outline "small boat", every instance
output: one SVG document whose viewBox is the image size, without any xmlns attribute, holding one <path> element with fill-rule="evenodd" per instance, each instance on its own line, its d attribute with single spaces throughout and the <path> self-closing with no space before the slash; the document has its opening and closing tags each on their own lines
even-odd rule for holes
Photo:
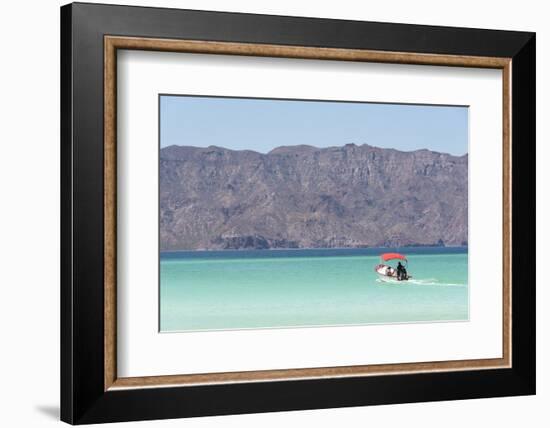
<svg viewBox="0 0 550 428">
<path fill-rule="evenodd" d="M 403 266 L 407 269 L 408 262 L 407 258 L 403 255 L 398 253 L 384 253 L 380 255 L 381 262 L 374 269 L 377 274 L 382 281 L 389 282 L 396 282 L 407 281 L 413 277 L 407 273 L 399 279 L 398 277 L 397 268 L 387 263 L 393 260 L 398 260 L 403 262 Z"/>
</svg>

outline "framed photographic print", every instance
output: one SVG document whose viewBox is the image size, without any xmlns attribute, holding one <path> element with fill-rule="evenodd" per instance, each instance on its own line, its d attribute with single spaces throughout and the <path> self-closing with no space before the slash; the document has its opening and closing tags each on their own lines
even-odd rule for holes
<svg viewBox="0 0 550 428">
<path fill-rule="evenodd" d="M 61 8 L 62 193 L 61 396 L 62 420 L 74 424 L 535 394 L 535 61 L 535 37 L 533 33 L 73 3 Z"/>
</svg>

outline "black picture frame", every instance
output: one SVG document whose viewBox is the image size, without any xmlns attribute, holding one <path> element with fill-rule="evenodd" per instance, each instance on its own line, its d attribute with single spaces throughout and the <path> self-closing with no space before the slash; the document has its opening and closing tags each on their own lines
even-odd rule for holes
<svg viewBox="0 0 550 428">
<path fill-rule="evenodd" d="M 535 247 L 535 33 L 276 16 L 74 3 L 61 7 L 61 420 L 76 424 L 308 409 L 535 394 L 535 382 Z M 104 35 L 358 49 L 436 54 L 505 57 L 512 59 L 512 368 L 355 377 L 119 390 L 104 390 L 104 244 L 104 162 L 103 139 Z"/>
</svg>

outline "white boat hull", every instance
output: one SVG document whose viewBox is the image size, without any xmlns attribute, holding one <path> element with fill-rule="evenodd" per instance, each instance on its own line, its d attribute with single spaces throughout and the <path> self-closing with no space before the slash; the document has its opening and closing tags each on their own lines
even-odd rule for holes
<svg viewBox="0 0 550 428">
<path fill-rule="evenodd" d="M 391 277 L 386 275 L 378 274 L 378 277 L 381 281 L 391 283 L 399 283 L 403 281 L 401 281 L 394 277 Z"/>
<path fill-rule="evenodd" d="M 394 269 L 387 265 L 380 264 L 375 267 L 375 271 L 378 275 L 379 279 L 382 281 L 392 283 L 400 283 L 407 280 L 413 278 L 409 274 L 406 279 L 399 280 L 397 277 L 397 273 Z"/>
</svg>

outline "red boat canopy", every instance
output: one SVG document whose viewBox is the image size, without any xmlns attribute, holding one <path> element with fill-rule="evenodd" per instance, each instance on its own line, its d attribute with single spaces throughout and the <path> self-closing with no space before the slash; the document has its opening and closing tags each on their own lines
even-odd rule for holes
<svg viewBox="0 0 550 428">
<path fill-rule="evenodd" d="M 393 260 L 394 259 L 398 259 L 402 260 L 407 261 L 406 257 L 404 255 L 397 253 L 385 253 L 380 256 L 383 261 Z"/>
</svg>

